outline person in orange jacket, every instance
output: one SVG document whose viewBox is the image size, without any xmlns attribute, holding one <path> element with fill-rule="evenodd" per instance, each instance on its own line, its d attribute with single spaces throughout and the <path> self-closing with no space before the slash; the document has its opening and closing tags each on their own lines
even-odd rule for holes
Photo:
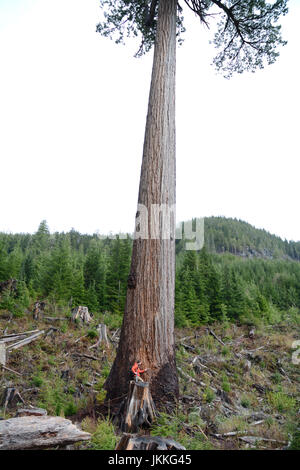
<svg viewBox="0 0 300 470">
<path fill-rule="evenodd" d="M 140 376 L 140 374 L 145 372 L 148 370 L 147 368 L 143 370 L 140 368 L 142 365 L 141 361 L 139 360 L 137 360 L 132 367 L 132 369 L 131 370 L 134 375 L 135 379 L 136 382 L 140 381 L 143 382 L 143 380 Z"/>
</svg>

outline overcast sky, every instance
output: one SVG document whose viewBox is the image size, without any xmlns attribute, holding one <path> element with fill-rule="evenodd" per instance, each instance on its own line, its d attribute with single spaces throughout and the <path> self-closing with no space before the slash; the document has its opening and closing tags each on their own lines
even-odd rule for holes
<svg viewBox="0 0 300 470">
<path fill-rule="evenodd" d="M 140 59 L 132 58 L 139 44 L 130 40 L 126 46 L 117 45 L 95 32 L 96 25 L 101 16 L 98 0 L 0 0 L 0 205 L 0 230 L 8 232 L 35 232 L 42 218 L 47 220 L 51 231 L 68 231 L 73 227 L 83 233 L 131 232 L 134 226 L 151 69 L 152 53 Z M 213 36 L 187 11 L 185 42 L 178 50 L 177 69 L 177 220 L 213 215 L 239 218 L 287 239 L 300 240 L 299 207 L 299 112 L 300 108 L 299 89 L 300 78 L 299 49 L 300 0 L 290 0 L 290 13 L 282 21 L 284 38 L 289 41 L 276 64 L 254 74 L 239 75 L 229 81 L 217 74 L 211 64 L 215 51 L 209 41 Z"/>
</svg>

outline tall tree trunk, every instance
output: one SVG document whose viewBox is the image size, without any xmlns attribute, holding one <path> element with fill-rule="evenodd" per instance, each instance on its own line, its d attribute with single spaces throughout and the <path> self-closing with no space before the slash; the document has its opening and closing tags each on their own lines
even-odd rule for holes
<svg viewBox="0 0 300 470">
<path fill-rule="evenodd" d="M 115 361 L 105 385 L 108 399 L 115 399 L 128 392 L 129 370 L 136 359 L 141 359 L 144 368 L 152 369 L 143 375 L 150 383 L 150 390 L 157 407 L 163 400 L 174 401 L 178 396 L 178 381 L 175 360 L 174 335 L 175 252 L 175 212 L 169 216 L 163 217 L 155 215 L 155 208 L 163 204 L 166 209 L 175 209 L 176 170 L 175 165 L 175 93 L 177 0 L 160 0 L 159 5 L 157 30 L 147 117 L 136 220 L 136 237 L 134 241 L 130 273 L 129 277 L 125 310 L 119 345 Z M 148 212 L 147 220 L 142 220 L 144 206 Z M 149 239 L 142 239 L 147 231 Z M 153 228 L 157 230 L 155 238 Z"/>
</svg>

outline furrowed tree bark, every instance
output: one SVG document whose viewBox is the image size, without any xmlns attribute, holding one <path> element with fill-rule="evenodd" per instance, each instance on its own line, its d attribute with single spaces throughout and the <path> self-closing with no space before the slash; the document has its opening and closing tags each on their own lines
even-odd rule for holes
<svg viewBox="0 0 300 470">
<path fill-rule="evenodd" d="M 136 227 L 125 309 L 119 345 L 115 361 L 105 385 L 108 399 L 117 401 L 118 397 L 127 393 L 129 382 L 129 369 L 137 358 L 143 362 L 142 367 L 152 369 L 145 374 L 145 379 L 150 382 L 150 391 L 157 407 L 165 400 L 173 402 L 178 398 L 178 381 L 175 361 L 174 338 L 175 249 L 175 191 L 176 181 L 175 158 L 175 89 L 177 0 L 164 0 L 159 2 L 158 21 L 148 108 L 136 219 Z M 170 216 L 162 217 L 154 213 L 159 206 L 171 211 Z M 145 207 L 148 211 L 145 217 Z"/>
</svg>

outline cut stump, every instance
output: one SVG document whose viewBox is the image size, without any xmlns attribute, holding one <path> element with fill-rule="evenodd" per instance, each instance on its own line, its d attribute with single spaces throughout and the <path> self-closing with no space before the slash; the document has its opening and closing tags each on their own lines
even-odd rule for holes
<svg viewBox="0 0 300 470">
<path fill-rule="evenodd" d="M 43 316 L 46 305 L 46 304 L 47 303 L 38 301 L 34 303 L 33 312 L 32 311 L 33 317 L 33 319 L 37 321 L 38 320 Z"/>
<path fill-rule="evenodd" d="M 0 343 L 0 364 L 4 366 L 5 366 L 6 362 L 6 348 L 4 343 Z"/>
<path fill-rule="evenodd" d="M 90 349 L 97 347 L 98 347 L 102 344 L 107 347 L 111 347 L 110 346 L 107 334 L 107 328 L 105 324 L 99 324 L 96 329 L 97 329 L 98 335 L 98 339 L 97 343 L 96 343 L 89 348 Z"/>
<path fill-rule="evenodd" d="M 79 306 L 75 308 L 74 308 L 71 313 L 72 313 L 72 321 L 75 322 L 76 320 L 80 320 L 83 323 L 89 323 L 92 321 L 92 317 L 88 310 L 88 307 L 83 306 Z"/>
<path fill-rule="evenodd" d="M 186 448 L 177 442 L 169 438 L 163 438 L 156 436 L 145 436 L 147 435 L 140 436 L 136 436 L 128 434 L 124 434 L 121 439 L 117 445 L 115 450 L 186 450 Z"/>
<path fill-rule="evenodd" d="M 24 417 L 18 417 L 0 421 L 0 450 L 15 450 L 38 449 L 56 447 L 62 447 L 80 441 L 85 441 L 90 439 L 91 435 L 78 429 L 71 421 L 60 417 L 42 416 L 28 416 Z"/>
<path fill-rule="evenodd" d="M 9 290 L 10 293 L 16 293 L 17 289 L 17 282 L 19 282 L 15 279 L 9 279 L 6 281 L 0 282 L 0 296 L 5 290 Z"/>
<path fill-rule="evenodd" d="M 156 414 L 155 406 L 149 389 L 149 383 L 145 382 L 137 382 L 131 381 L 129 385 L 129 389 L 127 397 L 124 403 L 120 408 L 120 427 L 123 432 L 138 432 L 139 429 L 150 427 L 155 418 Z"/>
</svg>

